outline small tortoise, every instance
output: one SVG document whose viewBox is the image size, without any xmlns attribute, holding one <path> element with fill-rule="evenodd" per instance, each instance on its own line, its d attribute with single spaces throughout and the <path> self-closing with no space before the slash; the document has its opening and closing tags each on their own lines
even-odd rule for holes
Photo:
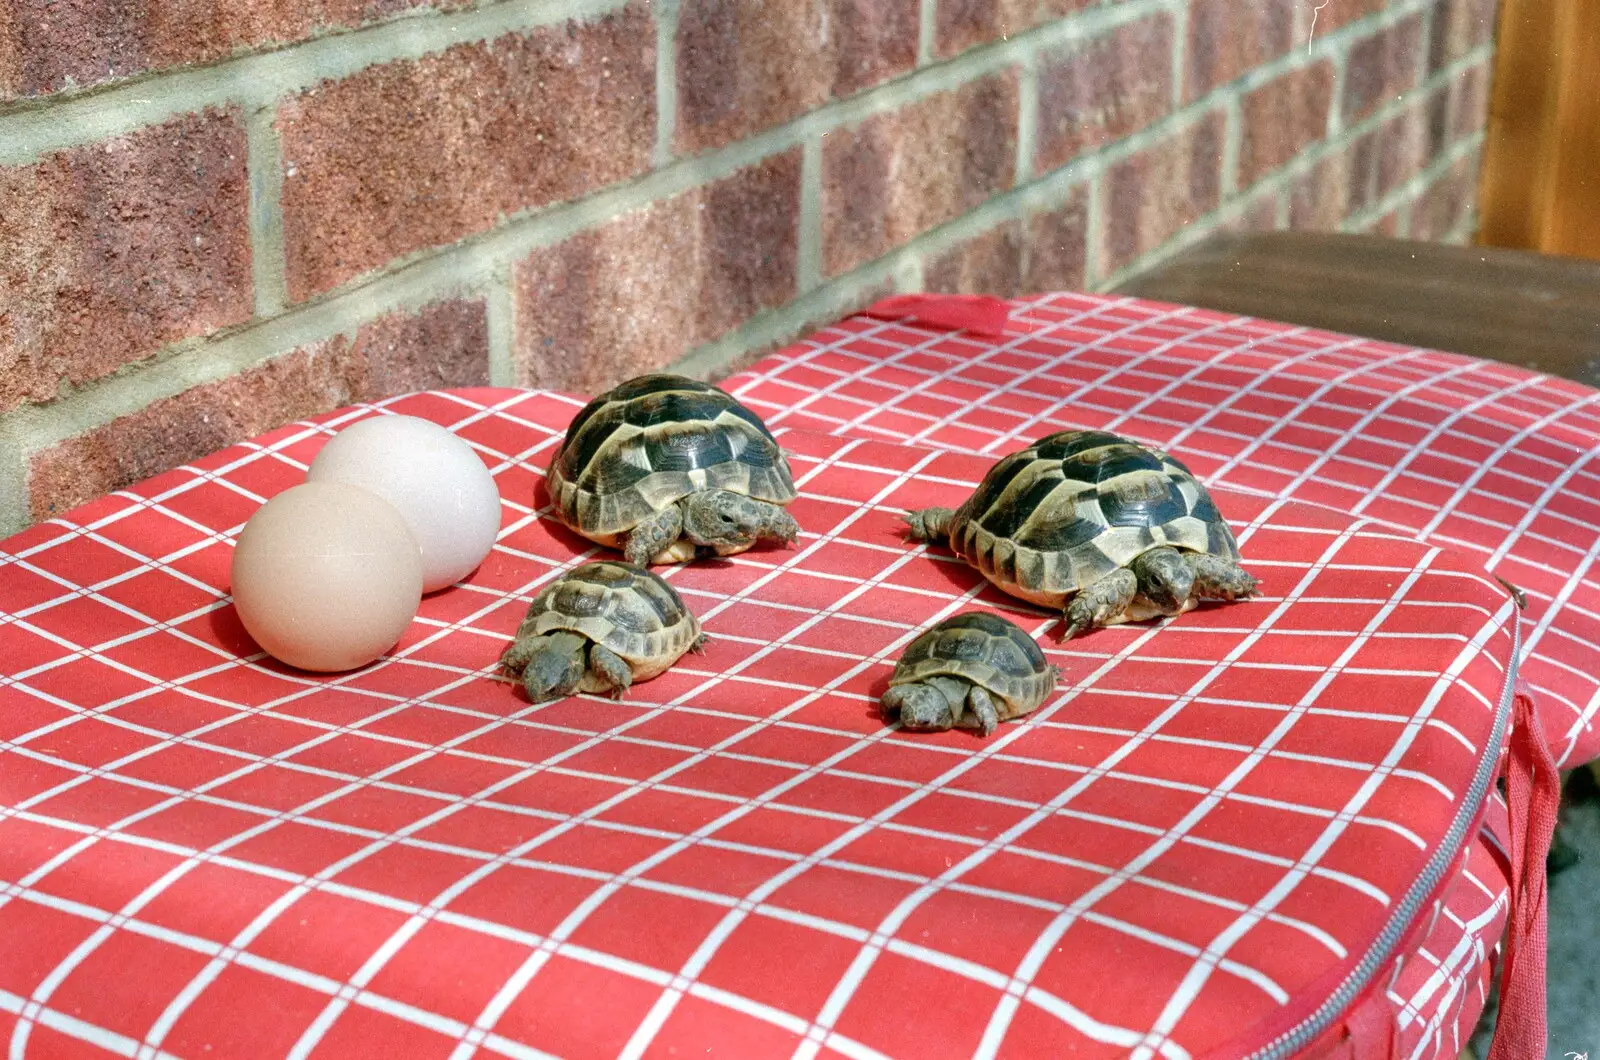
<svg viewBox="0 0 1600 1060">
<path fill-rule="evenodd" d="M 559 520 L 594 542 L 623 551 L 628 561 L 637 565 L 684 562 L 705 554 L 730 555 L 749 549 L 759 538 L 791 544 L 799 533 L 795 519 L 783 508 L 797 496 L 788 460 L 760 418 L 718 387 L 675 375 L 653 374 L 634 378 L 595 398 L 576 415 L 549 468 L 548 486 Z"/>
<path fill-rule="evenodd" d="M 885 716 L 909 730 L 940 731 L 956 727 L 978 729 L 987 737 L 1001 721 L 1023 716 L 1037 709 L 1052 692 L 1060 675 L 1058 669 L 1048 663 L 1036 642 L 1009 620 L 987 612 L 967 612 L 945 619 L 918 636 L 900 657 L 881 702 Z"/>
<path fill-rule="evenodd" d="M 1236 600 L 1251 597 L 1260 583 L 1240 567 L 1236 540 L 1202 484 L 1172 455 L 1103 431 L 1077 430 L 1055 433 L 995 463 L 973 494 L 958 509 L 928 508 L 906 513 L 912 538 L 923 540 L 947 539 L 953 551 L 1002 590 L 1030 602 L 1066 611 L 1068 638 L 1086 629 L 1186 612 L 1201 599 Z"/>
<path fill-rule="evenodd" d="M 579 566 L 544 587 L 531 602 L 512 642 L 499 660 L 507 672 L 520 676 L 531 702 L 545 702 L 583 692 L 611 691 L 618 698 L 635 682 L 658 676 L 689 650 L 701 652 L 708 639 L 675 590 L 659 576 L 643 568 L 616 561 L 595 561 Z"/>
</svg>

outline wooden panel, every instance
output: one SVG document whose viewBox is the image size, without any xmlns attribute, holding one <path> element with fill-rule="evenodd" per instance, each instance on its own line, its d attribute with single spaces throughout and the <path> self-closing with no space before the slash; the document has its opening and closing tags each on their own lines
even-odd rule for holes
<svg viewBox="0 0 1600 1060">
<path fill-rule="evenodd" d="M 1600 257 L 1600 4 L 1592 0 L 1564 0 L 1566 18 L 1560 32 L 1568 43 L 1559 94 L 1555 134 L 1555 191 L 1551 201 L 1552 212 L 1546 227 L 1544 249 L 1550 252 Z"/>
<path fill-rule="evenodd" d="M 1600 4 L 1592 0 L 1501 0 L 1496 63 L 1480 193 L 1481 244 L 1600 258 Z"/>
<path fill-rule="evenodd" d="M 1216 235 L 1118 288 L 1119 293 L 1227 311 L 1396 342 L 1465 353 L 1523 366 L 1600 386 L 1600 262 L 1486 247 L 1460 247 L 1366 235 L 1275 232 Z"/>
</svg>

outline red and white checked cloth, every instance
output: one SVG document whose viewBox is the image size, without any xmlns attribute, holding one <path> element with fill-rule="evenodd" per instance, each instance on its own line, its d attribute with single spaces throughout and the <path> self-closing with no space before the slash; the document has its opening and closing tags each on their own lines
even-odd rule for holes
<svg viewBox="0 0 1600 1060">
<path fill-rule="evenodd" d="M 1481 558 L 1485 567 L 1525 590 L 1530 606 L 1523 618 L 1524 675 L 1538 694 L 1552 749 L 1565 768 L 1600 756 L 1600 390 L 1508 365 L 1189 307 L 1089 294 L 1059 293 L 1022 300 L 898 296 L 865 313 L 820 331 L 722 383 L 777 429 L 783 426 L 973 452 L 995 459 L 1051 431 L 1077 427 L 1111 429 L 1168 448 L 1210 485 L 1326 505 Z M 949 328 L 966 323 L 998 334 L 953 333 Z"/>
<path fill-rule="evenodd" d="M 964 565 L 900 539 L 898 512 L 970 491 L 988 457 L 785 429 L 801 487 L 799 544 L 668 572 L 714 638 L 710 649 L 614 703 L 590 696 L 530 707 L 493 667 L 537 587 L 596 550 L 546 518 L 540 473 L 578 401 L 545 393 L 480 390 L 409 396 L 382 408 L 446 423 L 484 456 L 503 492 L 504 532 L 488 560 L 465 584 L 430 597 L 403 642 L 374 666 L 341 677 L 299 675 L 258 654 L 225 598 L 232 537 L 264 499 L 296 483 L 327 435 L 369 407 L 279 430 L 0 542 L 0 1036 L 12 1056 L 660 1056 L 714 1048 L 738 1056 L 1238 1056 L 1330 1026 L 1324 1045 L 1368 1032 L 1340 1021 L 1347 1001 L 1400 1027 L 1380 1052 L 1424 1058 L 1457 1050 L 1480 1006 L 1487 957 L 1506 915 L 1509 876 L 1478 827 L 1508 736 L 1540 731 L 1510 687 L 1516 653 L 1514 606 L 1474 559 L 1311 505 L 1218 491 L 1267 596 L 1192 613 L 1167 628 L 1119 627 L 1060 645 L 1053 620 L 996 592 Z M 924 623 L 973 605 L 1006 612 L 1036 633 L 1066 680 L 1039 713 L 982 741 L 967 733 L 897 734 L 874 715 L 894 657 Z M 1512 803 L 1530 803 L 1512 739 Z"/>
</svg>

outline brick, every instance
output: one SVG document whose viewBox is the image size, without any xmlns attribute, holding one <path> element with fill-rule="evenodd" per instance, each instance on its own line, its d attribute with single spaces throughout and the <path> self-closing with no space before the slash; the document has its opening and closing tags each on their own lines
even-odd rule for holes
<svg viewBox="0 0 1600 1060">
<path fill-rule="evenodd" d="M 936 5 L 935 46 L 939 57 L 948 57 L 975 46 L 1011 37 L 1045 23 L 1093 5 L 1098 0 L 939 0 Z"/>
<path fill-rule="evenodd" d="M 1284 74 L 1242 97 L 1242 124 L 1238 181 L 1241 186 L 1247 186 L 1299 155 L 1304 148 L 1324 137 L 1332 97 L 1333 73 L 1331 65 L 1325 61 Z"/>
<path fill-rule="evenodd" d="M 761 310 L 790 301 L 796 294 L 798 220 L 800 193 L 800 150 L 796 148 L 717 181 L 614 219 L 526 257 L 515 269 L 516 339 L 518 384 L 593 394 L 629 376 L 668 365 L 694 347 L 727 332 Z"/>
<path fill-rule="evenodd" d="M 1026 267 L 1022 281 L 1022 290 L 1026 292 L 1081 290 L 1086 286 L 1086 262 L 1088 227 L 1087 212 L 1088 195 L 1086 186 L 1080 185 L 1073 189 L 1065 201 L 1054 209 L 1033 214 L 1028 221 Z"/>
<path fill-rule="evenodd" d="M 62 151 L 28 166 L 0 167 L 0 411 L 56 397 L 63 384 L 82 384 L 153 354 L 166 344 L 247 320 L 252 313 L 245 137 L 236 113 L 208 110 L 100 143 Z"/>
<path fill-rule="evenodd" d="M 1497 21 L 1497 0 L 1436 0 L 1433 6 L 1433 20 L 1428 61 L 1428 70 L 1430 74 L 1462 58 L 1476 48 L 1489 43 L 1494 39 Z"/>
<path fill-rule="evenodd" d="M 647 169 L 654 143 L 654 29 L 645 7 L 637 6 L 589 24 L 572 23 L 460 46 L 420 59 L 383 64 L 302 94 L 284 104 L 277 119 L 283 163 L 282 213 L 288 292 L 295 301 L 325 291 L 403 255 L 487 230 L 506 214 L 577 197 Z"/>
<path fill-rule="evenodd" d="M 1115 273 L 1161 245 L 1183 228 L 1218 207 L 1220 200 L 1220 175 L 1224 125 L 1222 114 L 1216 112 L 1171 134 L 1167 138 L 1111 166 L 1104 177 L 1100 254 L 1101 278 Z"/>
<path fill-rule="evenodd" d="M 1357 41 L 1351 46 L 1346 65 L 1342 105 L 1345 124 L 1352 124 L 1371 114 L 1382 105 L 1413 89 L 1418 85 L 1421 72 L 1421 15 L 1412 15 L 1383 30 Z"/>
<path fill-rule="evenodd" d="M 1458 160 L 1419 195 L 1412 206 L 1410 225 L 1412 239 L 1440 240 L 1452 231 L 1470 211 L 1475 199 L 1478 157 L 1475 152 Z"/>
<path fill-rule="evenodd" d="M 1314 12 L 1314 22 L 1309 12 L 1306 20 L 1307 36 L 1314 39 L 1359 19 L 1382 12 L 1393 0 L 1329 0 L 1325 3 L 1319 0 L 1314 4 L 1308 5 Z"/>
<path fill-rule="evenodd" d="M 691 153 L 716 147 L 788 121 L 833 98 L 847 96 L 914 68 L 917 57 L 919 0 L 772 0 L 757 5 L 732 0 L 684 0 L 679 16 L 676 41 L 678 109 L 675 144 L 679 151 Z"/>
<path fill-rule="evenodd" d="M 1017 81 L 1009 70 L 873 117 L 854 127 L 828 133 L 823 140 L 823 258 L 827 275 L 842 274 L 973 208 L 1014 184 L 1017 130 Z"/>
<path fill-rule="evenodd" d="M 1081 153 L 1142 129 L 1170 112 L 1172 97 L 1173 22 L 1169 15 L 1160 13 L 1121 27 L 1087 44 L 1041 56 L 1038 77 L 1038 121 L 1035 152 L 1035 168 L 1041 173 L 1062 166 Z"/>
<path fill-rule="evenodd" d="M 1336 229 L 1345 218 L 1369 208 L 1376 200 L 1378 133 L 1369 132 L 1319 159 L 1308 172 L 1295 180 L 1289 191 L 1289 223 L 1291 228 L 1330 231 Z"/>
<path fill-rule="evenodd" d="M 367 24 L 421 5 L 429 0 L 298 0 L 294 3 L 229 3 L 218 0 L 142 0 L 138 3 L 86 2 L 63 3 L 58 0 L 8 0 L 0 9 L 0 99 L 42 94 L 68 88 L 102 84 L 152 70 L 217 60 L 240 52 L 295 42 L 327 31 Z M 469 0 L 435 1 L 430 6 L 448 8 L 464 6 Z"/>
<path fill-rule="evenodd" d="M 926 262 L 923 271 L 923 288 L 929 292 L 975 294 L 990 294 L 1002 297 L 1012 297 L 1020 291 L 1023 236 L 1020 222 L 1008 222 L 963 243 Z"/>
<path fill-rule="evenodd" d="M 413 314 L 392 314 L 359 327 L 352 340 L 341 336 L 292 351 L 240 374 L 186 390 L 35 454 L 30 461 L 30 503 L 34 519 L 44 519 L 287 423 L 348 405 L 425 389 L 483 385 L 487 382 L 487 326 L 482 301 L 455 300 L 437 303 Z"/>
<path fill-rule="evenodd" d="M 1428 107 L 1415 105 L 1382 122 L 1375 131 L 1377 138 L 1377 191 L 1380 198 L 1391 193 L 1422 171 L 1428 159 Z"/>
<path fill-rule="evenodd" d="M 1235 80 L 1253 68 L 1287 53 L 1293 45 L 1294 0 L 1260 0 L 1256 3 L 1242 4 L 1237 0 L 1197 0 L 1191 8 L 1185 62 L 1185 100 L 1192 100 L 1220 86 Z"/>
</svg>

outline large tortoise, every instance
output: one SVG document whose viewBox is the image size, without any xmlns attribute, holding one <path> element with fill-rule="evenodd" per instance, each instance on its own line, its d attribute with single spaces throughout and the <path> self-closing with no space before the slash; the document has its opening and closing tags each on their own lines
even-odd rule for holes
<svg viewBox="0 0 1600 1060">
<path fill-rule="evenodd" d="M 1185 612 L 1202 599 L 1233 601 L 1254 595 L 1259 581 L 1240 567 L 1237 541 L 1203 485 L 1172 455 L 1105 431 L 1073 430 L 1053 434 L 997 462 L 959 509 L 929 508 L 906 513 L 913 539 L 948 540 L 951 549 L 999 588 L 1022 599 L 1067 613 L 1067 638 L 1085 629 Z"/>
<path fill-rule="evenodd" d="M 1048 662 L 1036 642 L 1008 619 L 986 612 L 967 612 L 944 619 L 914 639 L 899 658 L 881 703 L 885 717 L 898 719 L 903 728 L 918 731 L 941 731 L 956 727 L 977 729 L 987 737 L 999 723 L 1035 711 L 1054 690 L 1060 671 Z"/>
<path fill-rule="evenodd" d="M 665 671 L 687 651 L 702 651 L 707 640 L 697 619 L 668 583 L 648 569 L 616 561 L 594 561 L 579 566 L 546 585 L 534 598 L 500 662 L 507 672 L 520 677 L 531 702 L 544 702 L 581 692 L 610 692 L 619 698 L 633 683 L 650 679 Z"/>
<path fill-rule="evenodd" d="M 666 373 L 636 377 L 595 398 L 576 415 L 550 466 L 547 482 L 558 519 L 579 533 L 607 547 L 618 548 L 636 565 L 683 562 L 704 554 L 729 555 L 747 550 L 760 538 L 792 544 L 799 528 L 785 508 L 797 496 L 788 460 L 760 418 L 720 389 L 702 382 Z"/>
</svg>

